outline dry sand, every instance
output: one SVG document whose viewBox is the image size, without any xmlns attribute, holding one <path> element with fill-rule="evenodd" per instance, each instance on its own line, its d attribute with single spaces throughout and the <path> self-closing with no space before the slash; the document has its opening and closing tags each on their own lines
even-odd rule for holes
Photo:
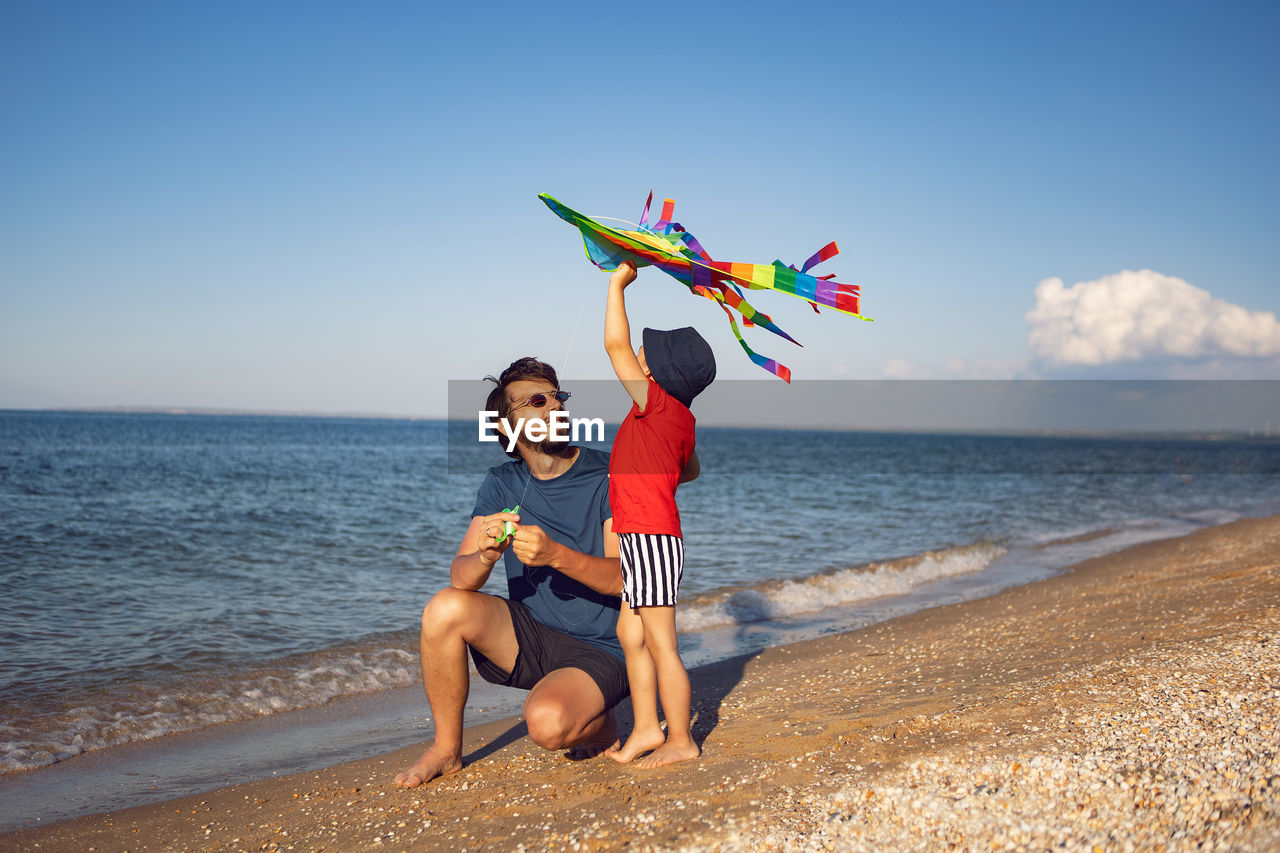
<svg viewBox="0 0 1280 853">
<path fill-rule="evenodd" d="M 700 668 L 693 673 L 700 761 L 652 771 L 620 767 L 604 757 L 578 763 L 531 745 L 516 719 L 470 731 L 464 771 L 411 792 L 392 788 L 391 777 L 415 758 L 421 747 L 320 771 L 240 785 L 213 793 L 1 835 L 3 850 L 188 850 L 682 849 L 698 850 L 1195 849 L 1280 850 L 1280 518 L 1245 520 L 1087 562 L 1064 575 L 977 601 L 940 607 L 860 630 Z"/>
</svg>

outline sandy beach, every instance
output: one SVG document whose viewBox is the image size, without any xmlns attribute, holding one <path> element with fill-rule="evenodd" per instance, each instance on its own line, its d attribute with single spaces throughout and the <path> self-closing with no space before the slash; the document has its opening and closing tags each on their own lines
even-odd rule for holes
<svg viewBox="0 0 1280 853">
<path fill-rule="evenodd" d="M 578 762 L 533 747 L 518 719 L 470 729 L 464 771 L 414 791 L 396 790 L 390 780 L 421 751 L 418 745 L 386 756 L 0 836 L 2 850 L 431 850 L 442 849 L 937 850 L 942 849 L 1275 850 L 1280 844 L 1280 517 L 1244 520 L 1089 561 L 1060 576 L 978 600 L 931 609 L 856 631 L 705 666 L 693 672 L 695 732 L 705 752 L 698 762 L 652 771 L 620 767 L 604 758 Z"/>
</svg>

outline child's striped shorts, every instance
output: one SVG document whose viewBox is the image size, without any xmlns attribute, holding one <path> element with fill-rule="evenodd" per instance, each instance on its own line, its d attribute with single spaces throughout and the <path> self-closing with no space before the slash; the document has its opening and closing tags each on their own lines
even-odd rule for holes
<svg viewBox="0 0 1280 853">
<path fill-rule="evenodd" d="M 684 562 L 684 548 L 682 537 L 666 534 L 619 533 L 619 544 L 623 582 L 622 596 L 631 607 L 675 605 Z"/>
</svg>

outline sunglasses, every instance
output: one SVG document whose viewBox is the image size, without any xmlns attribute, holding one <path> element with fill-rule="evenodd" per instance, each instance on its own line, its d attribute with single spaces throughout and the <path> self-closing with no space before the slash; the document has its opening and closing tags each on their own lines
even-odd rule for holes
<svg viewBox="0 0 1280 853">
<path fill-rule="evenodd" d="M 542 408 L 548 403 L 549 399 L 554 399 L 562 404 L 572 396 L 570 392 L 561 390 L 549 393 L 536 393 L 523 400 L 513 404 L 509 411 L 513 412 L 525 406 L 530 406 L 536 408 Z"/>
</svg>

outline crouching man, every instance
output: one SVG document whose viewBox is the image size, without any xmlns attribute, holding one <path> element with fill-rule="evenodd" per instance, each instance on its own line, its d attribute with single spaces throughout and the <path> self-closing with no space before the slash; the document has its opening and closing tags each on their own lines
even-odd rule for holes
<svg viewBox="0 0 1280 853">
<path fill-rule="evenodd" d="M 608 454 L 563 442 L 529 441 L 522 429 L 510 462 L 491 468 L 479 490 L 471 522 L 451 563 L 450 586 L 433 595 L 423 611 L 420 647 L 423 681 L 435 724 L 435 737 L 420 758 L 394 780 L 399 787 L 415 787 L 462 769 L 463 712 L 469 689 L 467 652 L 485 681 L 529 690 L 523 711 L 532 741 L 549 750 L 572 749 L 578 758 L 590 757 L 618 742 L 612 708 L 629 693 L 624 657 L 615 633 L 622 583 L 608 497 Z M 560 391 L 554 368 L 531 357 L 513 362 L 498 379 L 485 407 L 511 422 L 540 420 L 550 426 L 551 412 L 561 409 L 569 394 Z M 507 599 L 479 592 L 500 558 L 509 582 Z M 501 511 L 519 505 L 519 514 Z M 509 521 L 514 533 L 503 536 Z"/>
</svg>

